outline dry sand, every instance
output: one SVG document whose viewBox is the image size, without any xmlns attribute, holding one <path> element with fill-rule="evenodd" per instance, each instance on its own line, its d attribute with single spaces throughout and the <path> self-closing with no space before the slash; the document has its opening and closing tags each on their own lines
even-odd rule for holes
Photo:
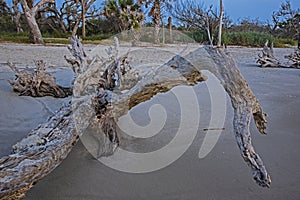
<svg viewBox="0 0 300 200">
<path fill-rule="evenodd" d="M 250 171 L 241 158 L 232 131 L 232 109 L 228 98 L 225 128 L 217 144 L 212 151 L 203 159 L 198 159 L 198 153 L 205 134 L 202 128 L 207 128 L 209 118 L 210 106 L 207 89 L 203 83 L 194 87 L 199 99 L 201 112 L 201 120 L 198 133 L 192 145 L 182 157 L 167 167 L 154 172 L 143 174 L 129 174 L 116 171 L 105 166 L 92 157 L 80 141 L 74 148 L 67 158 L 62 164 L 49 175 L 38 183 L 28 192 L 26 199 L 34 200 L 43 199 L 76 199 L 110 199 L 114 200 L 135 199 L 179 199 L 223 199 L 240 200 L 255 199 L 274 200 L 279 199 L 296 200 L 300 199 L 300 132 L 300 70 L 288 69 L 265 69 L 257 68 L 255 64 L 255 58 L 259 50 L 255 48 L 236 48 L 229 48 L 235 58 L 242 73 L 260 102 L 264 110 L 268 115 L 268 136 L 259 135 L 253 123 L 251 125 L 251 129 L 254 146 L 263 159 L 272 177 L 271 189 L 261 188 L 255 184 L 251 177 Z M 57 77 L 58 82 L 64 85 L 70 85 L 73 75 L 61 56 L 68 53 L 65 47 L 24 46 L 20 45 L 0 44 L 0 53 L 0 156 L 7 155 L 10 151 L 10 147 L 24 136 L 33 128 L 44 121 L 68 99 L 56 99 L 49 97 L 40 98 L 20 97 L 15 94 L 7 82 L 7 78 L 13 78 L 13 74 L 4 63 L 9 60 L 21 66 L 33 64 L 32 59 L 42 58 L 52 66 L 48 69 Z M 168 107 L 168 111 L 178 114 L 176 108 L 178 102 L 170 100 L 173 94 L 167 93 L 156 98 L 136 108 L 134 112 L 142 125 L 148 124 L 149 118 L 140 113 L 146 112 L 150 104 L 159 103 Z M 144 143 L 148 150 L 166 144 L 174 134 L 172 130 L 179 121 L 171 121 L 167 126 L 165 133 L 159 136 L 163 144 L 149 144 L 149 140 Z M 276 56 L 282 57 L 294 50 L 289 49 L 275 49 Z M 131 148 L 138 149 L 142 148 L 137 144 Z M 91 50 L 94 46 L 89 46 L 87 51 Z"/>
</svg>

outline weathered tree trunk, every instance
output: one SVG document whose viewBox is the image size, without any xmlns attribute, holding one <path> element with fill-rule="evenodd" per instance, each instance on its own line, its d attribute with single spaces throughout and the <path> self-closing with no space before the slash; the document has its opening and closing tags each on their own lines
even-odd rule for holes
<svg viewBox="0 0 300 200">
<path fill-rule="evenodd" d="M 12 3 L 13 1 L 13 6 L 12 6 L 14 13 L 13 18 L 16 26 L 17 32 L 18 33 L 22 33 L 23 31 L 20 21 L 21 15 L 21 13 L 18 8 L 19 0 L 13 0 Z"/>
<path fill-rule="evenodd" d="M 0 198 L 5 197 L 16 198 L 16 195 L 22 196 L 32 185 L 52 171 L 67 155 L 85 129 L 92 128 L 95 132 L 101 129 L 111 144 L 109 152 L 101 152 L 97 156 L 108 155 L 114 151 L 119 142 L 114 119 L 127 113 L 129 109 L 150 99 L 157 94 L 166 92 L 178 85 L 194 85 L 207 79 L 199 71 L 208 70 L 218 78 L 231 99 L 234 110 L 234 118 L 233 123 L 236 139 L 243 158 L 253 171 L 253 177 L 258 184 L 264 187 L 268 187 L 271 181 L 262 161 L 252 146 L 249 128 L 252 115 L 260 133 L 265 134 L 266 117 L 253 93 L 239 71 L 233 59 L 220 49 L 206 47 L 198 49 L 184 57 L 176 56 L 148 76 L 141 80 L 137 78 L 129 79 L 122 74 L 128 70 L 128 75 L 133 73 L 122 58 L 117 57 L 102 64 L 102 68 L 106 69 L 102 74 L 98 64 L 87 67 L 79 74 L 74 83 L 74 97 L 73 106 L 69 105 L 63 108 L 45 124 L 29 134 L 29 136 L 14 146 L 15 153 L 0 160 Z M 82 97 L 85 88 L 94 83 L 99 83 L 96 95 Z M 119 93 L 119 87 L 126 85 L 126 81 L 130 82 L 127 93 Z M 118 55 L 117 44 L 114 55 Z"/>
<path fill-rule="evenodd" d="M 36 44 L 42 44 L 44 43 L 41 32 L 37 23 L 36 18 L 35 19 L 36 14 L 43 5 L 47 3 L 54 3 L 54 0 L 41 0 L 34 6 L 32 6 L 32 4 L 33 0 L 31 3 L 29 3 L 25 0 L 20 0 L 22 7 L 24 11 L 25 16 L 28 26 L 30 30 L 30 34 L 29 37 L 31 41 L 32 42 Z"/>
<path fill-rule="evenodd" d="M 78 135 L 75 128 L 75 124 L 71 117 L 72 111 L 70 104 L 63 107 L 51 118 L 47 122 L 36 129 L 30 132 L 28 136 L 14 146 L 14 150 L 12 154 L 4 157 L 0 159 L 0 199 L 22 199 L 25 195 L 26 191 L 32 187 L 35 183 L 47 175 L 60 164 L 62 160 L 64 160 L 78 139 Z"/>
<path fill-rule="evenodd" d="M 44 44 L 44 39 L 43 41 L 42 35 L 36 20 L 35 17 L 35 13 L 34 15 L 30 12 L 25 12 L 25 16 L 30 30 L 29 37 L 30 41 L 35 44 Z"/>
<path fill-rule="evenodd" d="M 139 37 L 137 29 L 136 31 L 133 26 L 131 26 L 129 31 L 132 39 L 132 46 L 138 46 Z"/>
<path fill-rule="evenodd" d="M 222 0 L 220 0 L 220 9 L 219 24 L 218 39 L 217 47 L 220 48 L 222 45 L 222 28 L 223 18 L 224 10 Z"/>
<path fill-rule="evenodd" d="M 172 24 L 172 17 L 169 17 L 168 20 L 169 36 L 170 39 L 169 40 L 170 43 L 173 43 L 173 39 Z"/>
<path fill-rule="evenodd" d="M 80 21 L 81 20 L 77 20 L 73 28 L 72 33 L 72 37 L 76 36 L 77 35 L 77 31 L 79 27 Z"/>
<path fill-rule="evenodd" d="M 213 47 L 213 36 L 210 30 L 209 19 L 208 13 L 206 13 L 205 20 L 206 24 L 206 28 L 204 29 L 206 29 L 209 41 L 211 47 Z"/>
<path fill-rule="evenodd" d="M 154 31 L 154 44 L 158 44 L 160 43 L 159 34 L 160 29 L 161 15 L 161 7 L 160 0 L 156 0 L 154 1 L 153 10 L 153 15 Z"/>
<path fill-rule="evenodd" d="M 82 38 L 84 39 L 86 36 L 86 30 L 85 27 L 86 29 L 85 20 L 85 14 L 86 10 L 85 5 L 85 1 L 83 0 L 81 0 L 82 10 L 81 16 L 82 20 Z"/>
</svg>

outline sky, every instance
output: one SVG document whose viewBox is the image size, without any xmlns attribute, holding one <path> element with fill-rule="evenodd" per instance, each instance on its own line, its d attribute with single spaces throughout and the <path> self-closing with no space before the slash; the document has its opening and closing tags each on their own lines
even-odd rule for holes
<svg viewBox="0 0 300 200">
<path fill-rule="evenodd" d="M 236 22 L 240 19 L 248 18 L 253 19 L 259 18 L 257 19 L 260 21 L 265 22 L 268 20 L 272 20 L 271 16 L 272 16 L 273 11 L 275 11 L 279 10 L 280 6 L 286 0 L 223 0 L 224 7 L 226 15 L 227 15 L 235 22 Z M 219 9 L 219 0 L 202 0 L 205 4 L 206 5 L 208 6 L 212 4 L 218 7 Z M 295 9 L 300 8 L 300 0 L 290 0 L 293 9 Z M 199 0 L 194 0 L 197 1 Z"/>
<path fill-rule="evenodd" d="M 235 23 L 242 19 L 248 18 L 249 19 L 257 19 L 262 22 L 266 22 L 267 20 L 271 21 L 271 16 L 273 11 L 277 11 L 280 7 L 280 5 L 286 0 L 223 0 L 224 7 L 226 15 L 230 17 L 231 20 Z M 203 2 L 207 7 L 213 4 L 215 8 L 219 8 L 219 0 L 193 0 L 196 1 Z M 293 9 L 295 9 L 300 8 L 300 0 L 290 0 Z M 103 4 L 104 0 L 96 0 L 96 5 L 97 7 Z M 55 0 L 60 4 L 64 0 Z M 11 0 L 7 0 L 9 3 L 11 6 Z M 35 0 L 36 3 L 39 0 Z"/>
</svg>

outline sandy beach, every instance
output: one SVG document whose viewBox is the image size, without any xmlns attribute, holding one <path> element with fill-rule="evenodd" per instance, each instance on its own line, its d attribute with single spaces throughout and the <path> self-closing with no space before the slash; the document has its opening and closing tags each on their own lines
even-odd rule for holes
<svg viewBox="0 0 300 200">
<path fill-rule="evenodd" d="M 92 200 L 122 200 L 126 199 L 135 200 L 147 199 L 190 200 L 196 199 L 215 200 L 251 200 L 255 199 L 272 200 L 298 200 L 300 196 L 300 133 L 300 70 L 294 69 L 284 69 L 258 68 L 255 62 L 260 48 L 231 47 L 227 49 L 234 57 L 242 74 L 261 104 L 264 111 L 268 114 L 267 135 L 260 135 L 252 121 L 250 129 L 254 146 L 262 158 L 272 178 L 271 188 L 261 188 L 253 181 L 250 170 L 241 157 L 234 137 L 232 125 L 233 111 L 227 96 L 227 108 L 225 128 L 213 150 L 203 159 L 198 158 L 199 149 L 203 141 L 210 118 L 210 102 L 208 90 L 205 84 L 201 83 L 193 87 L 199 102 L 201 117 L 197 135 L 192 144 L 180 158 L 170 165 L 164 168 L 153 172 L 136 174 L 122 172 L 109 168 L 91 156 L 80 140 L 73 149 L 65 161 L 50 174 L 34 186 L 27 194 L 25 199 L 32 200 L 44 199 L 49 200 L 85 199 Z M 64 86 L 71 86 L 73 75 L 62 55 L 69 55 L 67 48 L 63 46 L 39 46 L 8 44 L 1 43 L 0 51 L 0 156 L 8 155 L 11 151 L 11 146 L 28 134 L 29 131 L 47 120 L 62 104 L 71 98 L 57 99 L 50 97 L 37 98 L 17 96 L 13 91 L 6 79 L 14 78 L 14 74 L 5 63 L 9 61 L 15 63 L 18 67 L 33 66 L 33 59 L 44 59 L 49 66 L 48 70 L 56 76 L 57 82 Z M 146 114 L 152 104 L 160 104 L 167 108 L 168 120 L 164 128 L 158 136 L 151 139 L 131 144 L 123 144 L 124 148 L 141 152 L 159 149 L 170 141 L 174 135 L 180 113 L 177 102 L 170 91 L 163 95 L 159 95 L 151 100 L 136 107 L 132 112 L 132 118 L 142 126 L 147 125 L 150 120 Z M 293 49 L 275 49 L 275 55 L 281 59 L 293 51 Z M 164 46 L 163 50 L 170 52 L 169 57 L 181 50 L 175 47 L 169 48 Z M 96 46 L 89 45 L 85 47 L 87 52 L 93 52 Z M 161 62 L 154 55 L 153 60 L 157 63 Z"/>
</svg>

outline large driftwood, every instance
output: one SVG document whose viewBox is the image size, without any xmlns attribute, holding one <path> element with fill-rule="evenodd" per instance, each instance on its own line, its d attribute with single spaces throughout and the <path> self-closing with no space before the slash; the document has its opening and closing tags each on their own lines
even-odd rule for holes
<svg viewBox="0 0 300 200">
<path fill-rule="evenodd" d="M 87 95 L 83 92 L 94 79 L 89 79 L 89 75 L 96 70 L 100 66 L 95 66 L 87 68 L 84 73 L 80 74 L 74 82 L 77 88 L 72 105 L 63 108 L 44 125 L 29 134 L 29 136 L 16 145 L 14 154 L 0 159 L 0 198 L 9 197 L 15 199 L 17 195 L 22 196 L 35 183 L 54 169 L 67 155 L 81 134 L 87 129 L 91 129 L 95 131 L 102 130 L 107 139 L 104 145 L 108 145 L 104 151 L 98 152 L 98 156 L 108 155 L 112 153 L 118 145 L 119 140 L 116 129 L 115 118 L 127 113 L 128 110 L 142 102 L 147 101 L 158 93 L 166 92 L 178 85 L 194 85 L 207 79 L 199 72 L 202 70 L 209 70 L 218 78 L 224 87 L 231 99 L 234 110 L 234 119 L 233 123 L 236 139 L 243 158 L 252 169 L 254 178 L 258 184 L 264 187 L 268 187 L 271 181 L 269 176 L 260 158 L 252 146 L 249 128 L 251 116 L 253 116 L 257 127 L 260 133 L 265 134 L 265 130 L 266 116 L 263 112 L 256 98 L 240 73 L 233 59 L 221 50 L 207 47 L 201 48 L 189 54 L 184 57 L 176 56 L 153 73 L 141 80 L 136 77 L 130 80 L 130 84 L 126 84 L 126 76 L 123 77 L 123 83 L 130 86 L 129 90 L 124 93 L 120 92 L 120 80 L 111 88 L 108 83 L 109 78 L 105 78 L 104 73 L 98 73 L 99 77 L 105 81 L 99 84 L 95 95 Z M 108 74 L 115 74 L 120 69 L 121 59 L 113 59 L 104 65 L 105 69 L 114 68 L 114 72 Z M 133 81 L 136 86 L 131 86 Z M 129 70 L 128 74 L 133 73 Z"/>
<path fill-rule="evenodd" d="M 52 96 L 60 98 L 64 98 L 72 94 L 72 89 L 63 87 L 56 83 L 56 78 L 48 72 L 46 70 L 45 63 L 41 60 L 37 60 L 39 61 L 35 61 L 36 68 L 34 69 L 30 68 L 26 68 L 20 71 L 14 64 L 8 62 L 8 65 L 12 70 L 15 74 L 16 77 L 15 80 L 8 80 L 14 91 L 18 93 L 23 96 L 43 97 L 44 96 Z"/>
<path fill-rule="evenodd" d="M 246 163 L 251 167 L 254 179 L 260 186 L 269 187 L 271 180 L 261 159 L 258 154 L 254 151 L 254 147 L 252 146 L 251 137 L 249 129 L 251 117 L 253 116 L 257 128 L 261 134 L 266 134 L 265 130 L 266 128 L 266 115 L 263 111 L 257 99 L 240 73 L 234 60 L 224 52 L 220 50 L 206 49 L 209 55 L 215 64 L 215 67 L 211 66 L 206 70 L 209 70 L 216 75 L 230 97 L 234 111 L 234 115 L 233 124 L 236 140 L 241 152 L 241 154 Z M 190 61 L 197 67 L 197 61 L 193 62 L 193 56 Z M 193 52 L 196 56 L 197 52 Z"/>
<path fill-rule="evenodd" d="M 48 174 L 64 160 L 78 139 L 78 136 L 71 116 L 72 110 L 70 105 L 65 105 L 52 117 L 47 122 L 36 129 L 30 132 L 28 136 L 18 143 L 13 148 L 13 154 L 4 157 L 0 159 L 0 199 L 22 199 L 24 196 L 26 191 L 30 188 L 39 180 Z"/>
</svg>

